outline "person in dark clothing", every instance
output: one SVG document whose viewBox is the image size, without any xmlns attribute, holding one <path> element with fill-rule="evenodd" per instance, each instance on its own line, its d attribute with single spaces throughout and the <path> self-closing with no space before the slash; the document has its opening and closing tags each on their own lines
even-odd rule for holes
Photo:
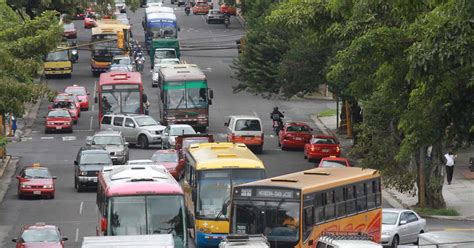
<svg viewBox="0 0 474 248">
<path fill-rule="evenodd" d="M 282 118 L 284 118 L 284 115 L 279 111 L 278 107 L 274 107 L 274 108 L 270 115 L 272 120 L 280 122 L 281 125 L 282 123 Z"/>
</svg>

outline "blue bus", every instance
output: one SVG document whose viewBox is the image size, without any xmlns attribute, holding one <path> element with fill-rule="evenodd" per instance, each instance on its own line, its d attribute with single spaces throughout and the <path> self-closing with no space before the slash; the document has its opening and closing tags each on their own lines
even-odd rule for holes
<svg viewBox="0 0 474 248">
<path fill-rule="evenodd" d="M 177 22 L 176 17 L 174 13 L 151 13 L 146 16 L 145 35 L 145 39 L 148 46 L 153 39 L 168 38 L 178 39 L 178 34 L 179 28 Z"/>
</svg>

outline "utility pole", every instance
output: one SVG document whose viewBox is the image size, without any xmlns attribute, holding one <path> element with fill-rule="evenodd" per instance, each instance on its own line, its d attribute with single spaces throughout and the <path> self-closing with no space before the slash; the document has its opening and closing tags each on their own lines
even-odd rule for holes
<svg viewBox="0 0 474 248">
<path fill-rule="evenodd" d="M 347 138 L 351 138 L 353 137 L 352 132 L 351 119 L 350 108 L 348 100 L 345 100 L 345 104 L 346 120 L 347 126 L 346 124 L 347 132 Z"/>
<path fill-rule="evenodd" d="M 420 208 L 424 208 L 426 206 L 425 197 L 425 169 L 424 171 L 425 165 L 425 159 L 426 151 L 425 146 L 421 146 L 420 149 L 419 155 L 418 172 L 419 185 L 418 192 L 418 204 Z M 415 158 L 416 160 L 416 155 Z"/>
</svg>

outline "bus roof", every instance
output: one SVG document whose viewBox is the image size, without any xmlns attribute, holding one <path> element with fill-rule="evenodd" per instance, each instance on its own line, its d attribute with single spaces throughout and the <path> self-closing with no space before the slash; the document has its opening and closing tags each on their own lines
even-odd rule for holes
<svg viewBox="0 0 474 248">
<path fill-rule="evenodd" d="M 159 6 L 149 6 L 151 7 L 147 7 L 145 11 L 147 15 L 151 13 L 174 13 L 174 12 L 173 8 L 169 7 Z"/>
<path fill-rule="evenodd" d="M 304 193 L 327 189 L 343 184 L 348 184 L 353 182 L 366 180 L 380 176 L 379 171 L 372 169 L 367 169 L 356 167 L 346 167 L 344 168 L 316 168 L 266 179 L 243 184 L 235 187 L 257 186 L 270 187 L 277 187 L 295 189 L 299 189 Z"/>
<path fill-rule="evenodd" d="M 196 170 L 225 169 L 235 168 L 250 169 L 265 169 L 263 162 L 247 148 L 245 144 L 239 143 L 201 143 L 197 144 L 192 144 L 189 148 L 189 153 L 195 162 Z"/>
<path fill-rule="evenodd" d="M 148 20 L 155 19 L 169 19 L 177 21 L 176 20 L 176 15 L 174 13 L 164 12 L 152 12 L 146 15 Z"/>
<path fill-rule="evenodd" d="M 92 28 L 92 36 L 100 34 L 115 34 L 119 31 L 123 31 L 125 29 L 130 29 L 130 26 L 122 23 L 117 20 L 103 20 L 98 22 L 97 27 Z"/>
<path fill-rule="evenodd" d="M 103 170 L 101 173 L 101 183 L 105 183 L 104 187 L 108 196 L 137 195 L 138 194 L 183 194 L 182 188 L 179 184 L 168 171 L 162 167 L 164 166 L 154 165 L 122 165 L 110 170 Z"/>
<path fill-rule="evenodd" d="M 165 65 L 159 68 L 164 80 L 165 81 L 179 81 L 200 80 L 206 80 L 206 76 L 205 75 L 196 64 L 171 64 L 169 65 Z"/>
<path fill-rule="evenodd" d="M 101 73 L 100 76 L 99 85 L 118 84 L 142 84 L 141 74 L 138 72 L 109 72 L 105 73 Z"/>
</svg>

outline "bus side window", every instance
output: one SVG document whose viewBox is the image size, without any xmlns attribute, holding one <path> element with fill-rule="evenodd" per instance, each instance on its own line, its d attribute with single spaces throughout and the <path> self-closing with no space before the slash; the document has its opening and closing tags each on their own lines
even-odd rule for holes
<svg viewBox="0 0 474 248">
<path fill-rule="evenodd" d="M 370 181 L 366 183 L 367 201 L 367 208 L 370 209 L 374 208 L 376 205 L 376 195 L 375 188 L 374 186 L 376 181 L 374 180 L 375 181 Z"/>
<path fill-rule="evenodd" d="M 381 201 L 381 184 L 380 179 L 376 179 L 378 180 L 374 181 L 375 183 L 374 188 L 374 192 L 376 192 L 376 206 L 381 206 L 382 202 Z"/>
<path fill-rule="evenodd" d="M 358 212 L 363 211 L 365 211 L 367 208 L 367 198 L 365 190 L 365 183 L 357 183 L 356 186 L 356 204 L 357 210 Z"/>
<path fill-rule="evenodd" d="M 190 183 L 190 178 L 191 180 L 190 173 L 190 167 L 191 167 L 189 159 L 187 157 L 185 165 L 185 180 L 186 180 L 189 185 Z"/>
<path fill-rule="evenodd" d="M 305 196 L 303 218 L 303 240 L 307 240 L 310 235 L 311 234 L 313 229 L 313 225 L 315 224 L 314 211 L 314 200 L 315 195 L 313 194 Z"/>
<path fill-rule="evenodd" d="M 324 204 L 324 193 L 317 193 L 315 197 L 315 223 L 322 223 L 325 221 Z"/>
<path fill-rule="evenodd" d="M 345 216 L 346 212 L 345 206 L 344 195 L 344 188 L 340 187 L 342 188 L 336 188 L 334 192 L 335 192 L 336 213 L 336 217 L 341 217 Z"/>
<path fill-rule="evenodd" d="M 334 195 L 334 191 L 328 191 L 327 193 L 326 191 L 325 214 L 326 220 L 334 219 L 335 217 L 335 210 Z"/>
<path fill-rule="evenodd" d="M 346 213 L 347 215 L 354 214 L 356 211 L 355 203 L 356 203 L 354 194 L 355 190 L 354 191 L 355 186 L 354 185 L 350 185 L 345 188 L 346 193 L 345 197 L 346 203 Z"/>
</svg>

